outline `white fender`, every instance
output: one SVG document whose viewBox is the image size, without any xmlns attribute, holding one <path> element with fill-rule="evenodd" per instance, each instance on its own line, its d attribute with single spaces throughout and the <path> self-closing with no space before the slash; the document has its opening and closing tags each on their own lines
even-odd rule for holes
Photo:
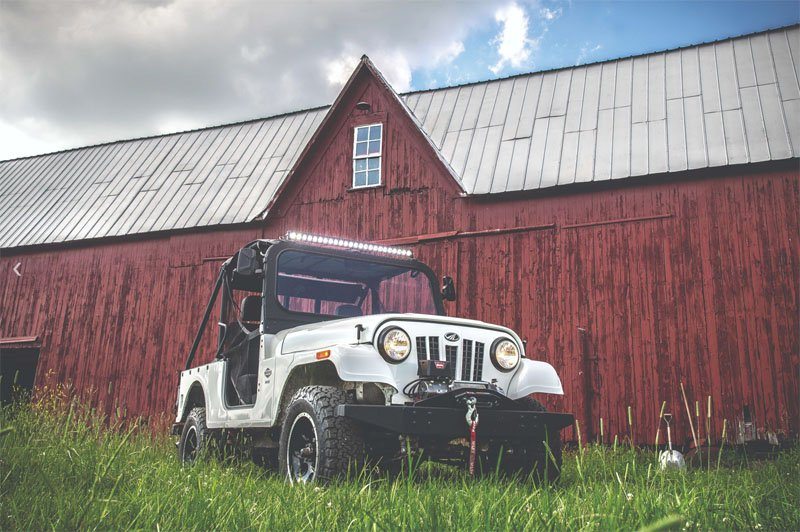
<svg viewBox="0 0 800 532">
<path fill-rule="evenodd" d="M 385 384 L 397 389 L 399 383 L 407 383 L 417 378 L 417 361 L 415 357 L 409 357 L 401 363 L 395 364 L 387 363 L 370 343 L 360 345 L 343 345 L 327 347 L 330 352 L 327 360 L 333 364 L 341 380 L 347 382 L 368 382 Z M 306 364 L 318 362 L 314 352 L 294 353 L 291 368 Z"/>
<path fill-rule="evenodd" d="M 511 399 L 518 399 L 534 393 L 545 393 L 563 395 L 563 390 L 561 382 L 554 368 L 549 363 L 524 359 L 520 361 L 520 366 L 509 384 L 508 395 Z"/>
</svg>

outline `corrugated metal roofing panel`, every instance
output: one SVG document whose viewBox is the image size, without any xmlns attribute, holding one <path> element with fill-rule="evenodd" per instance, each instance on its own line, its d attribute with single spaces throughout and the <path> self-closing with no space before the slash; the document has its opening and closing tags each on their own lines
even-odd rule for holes
<svg viewBox="0 0 800 532">
<path fill-rule="evenodd" d="M 577 158 L 578 142 L 579 133 L 574 131 L 565 133 L 563 138 L 562 145 L 561 160 L 559 164 L 559 169 L 558 184 L 563 185 L 573 183 L 575 179 L 576 163 Z"/>
<path fill-rule="evenodd" d="M 470 194 L 500 193 L 706 167 L 799 157 L 800 144 L 800 28 L 796 26 L 671 51 L 400 96 Z M 0 246 L 9 247 L 248 221 L 263 211 L 281 185 L 326 114 L 325 107 L 238 124 L 91 147 L 0 163 Z"/>
<path fill-rule="evenodd" d="M 649 125 L 645 121 L 631 124 L 630 162 L 630 174 L 636 176 L 645 175 L 649 173 L 649 149 L 648 145 Z"/>
<path fill-rule="evenodd" d="M 744 133 L 744 127 L 741 109 L 732 109 L 734 110 L 723 111 L 723 123 L 725 134 L 726 149 L 729 164 L 741 164 L 749 161 L 749 153 Z"/>
<path fill-rule="evenodd" d="M 725 144 L 725 138 L 722 117 L 722 113 L 717 111 L 704 114 L 706 138 L 708 145 L 709 166 L 722 166 L 727 164 L 727 152 Z"/>
</svg>

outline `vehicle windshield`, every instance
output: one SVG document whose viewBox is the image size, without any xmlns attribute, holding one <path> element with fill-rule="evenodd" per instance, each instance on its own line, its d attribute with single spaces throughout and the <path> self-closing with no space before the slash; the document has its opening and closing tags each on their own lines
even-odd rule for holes
<svg viewBox="0 0 800 532">
<path fill-rule="evenodd" d="M 286 250 L 279 255 L 276 292 L 280 304 L 289 311 L 329 316 L 346 317 L 386 313 L 407 313 L 438 314 L 434 289 L 432 281 L 424 272 L 410 267 L 295 250 Z"/>
</svg>

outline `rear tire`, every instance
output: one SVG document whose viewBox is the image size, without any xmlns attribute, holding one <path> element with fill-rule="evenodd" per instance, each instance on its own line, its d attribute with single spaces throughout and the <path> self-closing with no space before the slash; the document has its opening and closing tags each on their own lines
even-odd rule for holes
<svg viewBox="0 0 800 532">
<path fill-rule="evenodd" d="M 560 475 L 562 464 L 562 453 L 560 431 L 545 431 L 534 436 L 534 440 L 523 444 L 508 445 L 494 444 L 490 446 L 488 459 L 482 472 L 491 474 L 496 471 L 503 476 L 515 476 L 525 479 L 532 475 L 540 482 L 553 483 L 557 481 Z M 521 407 L 527 410 L 538 412 L 547 412 L 546 408 L 538 400 L 528 397 L 517 400 Z"/>
<path fill-rule="evenodd" d="M 184 424 L 179 442 L 178 449 L 179 460 L 183 464 L 189 464 L 193 463 L 207 453 L 212 438 L 211 431 L 206 427 L 205 407 L 196 407 L 191 409 Z"/>
<path fill-rule="evenodd" d="M 279 450 L 279 471 L 292 483 L 326 482 L 345 475 L 350 471 L 358 472 L 364 462 L 365 447 L 359 426 L 350 419 L 336 415 L 336 407 L 347 402 L 345 391 L 329 386 L 309 386 L 300 389 L 293 397 L 288 406 L 281 430 Z"/>
</svg>

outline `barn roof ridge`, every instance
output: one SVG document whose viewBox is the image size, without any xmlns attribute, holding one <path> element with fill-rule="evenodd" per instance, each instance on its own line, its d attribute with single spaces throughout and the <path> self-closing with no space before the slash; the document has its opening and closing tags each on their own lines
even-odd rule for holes
<svg viewBox="0 0 800 532">
<path fill-rule="evenodd" d="M 800 21 L 792 24 L 706 41 L 674 47 L 578 64 L 521 72 L 509 75 L 466 82 L 395 93 L 402 98 L 413 95 L 485 84 L 529 76 L 569 70 L 648 56 L 661 54 L 748 37 L 789 29 L 800 26 Z M 330 108 L 334 102 L 277 113 L 270 115 L 182 130 L 124 138 L 72 147 L 46 152 L 0 160 L 3 163 L 63 153 L 78 150 L 141 140 L 146 140 L 246 124 L 266 120 Z M 371 60 L 367 54 L 362 54 L 359 61 L 366 59 Z"/>
<path fill-rule="evenodd" d="M 481 79 L 467 82 L 415 90 L 398 93 L 401 97 L 424 93 L 484 84 L 523 77 L 550 73 L 605 64 L 643 57 L 662 54 L 735 40 L 789 29 L 800 26 L 800 22 L 737 35 L 733 35 L 712 40 L 663 49 L 656 49 L 651 51 L 621 56 L 578 64 L 555 67 L 545 69 L 526 71 L 499 77 Z"/>
</svg>

